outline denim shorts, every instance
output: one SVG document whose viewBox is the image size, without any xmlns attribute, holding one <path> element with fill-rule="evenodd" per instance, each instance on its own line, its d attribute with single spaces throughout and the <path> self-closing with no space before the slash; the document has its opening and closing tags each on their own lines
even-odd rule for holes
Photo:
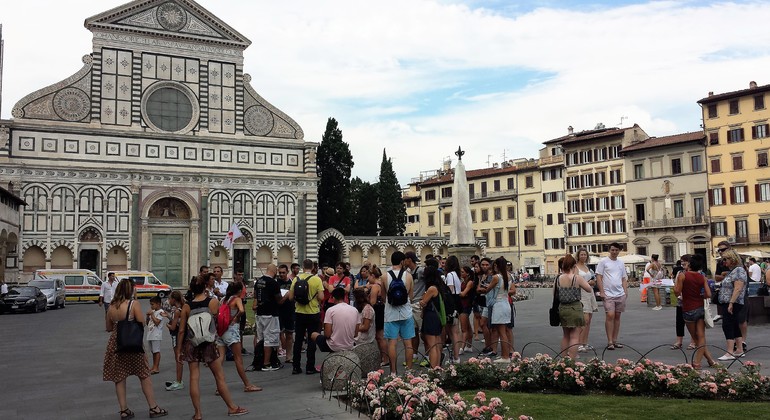
<svg viewBox="0 0 770 420">
<path fill-rule="evenodd" d="M 384 338 L 389 339 L 398 339 L 399 337 L 403 339 L 412 339 L 415 335 L 415 325 L 413 317 L 409 317 L 408 319 L 389 322 L 385 322 L 384 329 Z"/>
<path fill-rule="evenodd" d="M 240 338 L 239 325 L 235 324 L 229 326 L 225 333 L 220 337 L 216 337 L 216 345 L 221 346 L 228 347 L 236 343 L 240 343 Z"/>
<path fill-rule="evenodd" d="M 705 319 L 705 311 L 704 307 L 700 307 L 693 310 L 684 312 L 682 314 L 684 321 L 689 323 L 696 322 L 700 319 Z"/>
</svg>

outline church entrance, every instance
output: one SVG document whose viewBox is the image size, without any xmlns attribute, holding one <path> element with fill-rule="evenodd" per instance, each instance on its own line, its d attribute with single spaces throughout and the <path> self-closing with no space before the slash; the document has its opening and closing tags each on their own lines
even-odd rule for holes
<svg viewBox="0 0 770 420">
<path fill-rule="evenodd" d="M 78 268 L 90 270 L 100 276 L 99 251 L 95 249 L 82 249 L 79 254 L 78 261 Z"/>
<path fill-rule="evenodd" d="M 183 257 L 182 253 L 184 236 L 180 234 L 154 234 L 152 238 L 152 250 L 151 265 L 153 274 L 162 281 L 175 287 L 181 287 L 183 276 Z"/>
</svg>

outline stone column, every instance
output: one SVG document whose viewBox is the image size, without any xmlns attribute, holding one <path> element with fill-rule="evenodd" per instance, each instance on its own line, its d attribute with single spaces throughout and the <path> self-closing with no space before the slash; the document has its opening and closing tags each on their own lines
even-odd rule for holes
<svg viewBox="0 0 770 420">
<path fill-rule="evenodd" d="M 206 187 L 202 187 L 200 191 L 200 229 L 198 237 L 200 238 L 199 247 L 199 265 L 208 265 L 208 242 L 209 238 L 208 215 L 208 201 L 209 189 Z"/>
<path fill-rule="evenodd" d="M 142 223 L 140 211 L 140 188 L 135 185 L 131 185 L 131 219 L 130 223 L 131 229 L 130 245 L 131 249 L 127 256 L 128 259 L 127 264 L 133 270 L 140 270 L 141 255 L 142 249 L 141 245 L 142 235 Z"/>
</svg>

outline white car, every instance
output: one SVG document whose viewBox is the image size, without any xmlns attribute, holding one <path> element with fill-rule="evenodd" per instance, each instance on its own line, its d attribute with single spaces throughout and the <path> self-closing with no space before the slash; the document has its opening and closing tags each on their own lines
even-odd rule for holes
<svg viewBox="0 0 770 420">
<path fill-rule="evenodd" d="M 54 309 L 59 308 L 65 308 L 66 304 L 66 293 L 64 280 L 57 278 L 53 278 L 49 279 L 36 279 L 31 281 L 28 285 L 37 287 L 44 293 L 47 299 L 47 307 L 50 307 Z"/>
</svg>

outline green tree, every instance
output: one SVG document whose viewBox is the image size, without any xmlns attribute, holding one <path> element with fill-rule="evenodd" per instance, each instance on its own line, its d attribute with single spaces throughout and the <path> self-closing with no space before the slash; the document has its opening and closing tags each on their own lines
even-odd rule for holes
<svg viewBox="0 0 770 420">
<path fill-rule="evenodd" d="M 379 181 L 377 185 L 378 222 L 381 236 L 392 236 L 403 235 L 405 228 L 406 209 L 401 194 L 401 188 L 393 168 L 392 162 L 387 156 L 385 150 L 383 150 L 383 157 L 380 170 Z"/>
<path fill-rule="evenodd" d="M 351 202 L 351 171 L 354 164 L 348 144 L 343 141 L 342 131 L 338 127 L 337 121 L 333 118 L 329 118 L 316 156 L 317 172 L 319 177 L 318 190 L 318 230 L 322 231 L 331 227 L 336 229 L 346 235 L 350 233 L 352 209 Z"/>
<path fill-rule="evenodd" d="M 351 192 L 353 212 L 351 231 L 352 235 L 367 236 L 373 236 L 377 235 L 378 218 L 377 193 L 377 184 L 372 184 L 355 177 L 351 182 Z"/>
</svg>

